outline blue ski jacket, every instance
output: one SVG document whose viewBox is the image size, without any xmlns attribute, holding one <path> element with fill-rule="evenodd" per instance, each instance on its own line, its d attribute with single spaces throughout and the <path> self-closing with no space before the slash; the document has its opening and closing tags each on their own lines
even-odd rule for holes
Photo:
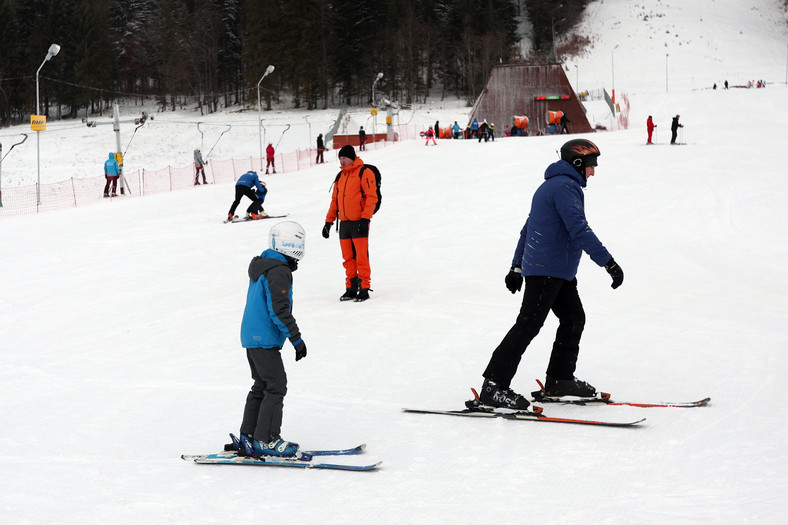
<svg viewBox="0 0 788 525">
<path fill-rule="evenodd" d="M 104 164 L 105 176 L 119 176 L 120 172 L 119 170 L 119 166 L 112 152 L 110 152 L 108 160 Z"/>
<path fill-rule="evenodd" d="M 571 280 L 575 278 L 582 253 L 584 250 L 595 263 L 601 266 L 605 265 L 612 257 L 588 225 L 585 215 L 583 189 L 586 185 L 586 181 L 570 164 L 562 159 L 548 166 L 545 172 L 545 180 L 534 194 L 529 216 L 522 230 L 511 265 L 521 267 L 523 276 L 547 276 Z"/>
<path fill-rule="evenodd" d="M 236 183 L 236 186 L 245 186 L 251 188 L 256 188 L 256 192 L 259 192 L 265 194 L 267 190 L 265 188 L 261 183 L 257 173 L 253 171 L 249 171 L 242 175 L 241 175 Z"/>
<path fill-rule="evenodd" d="M 241 342 L 244 348 L 281 348 L 286 338 L 295 343 L 302 337 L 292 313 L 292 273 L 285 256 L 268 248 L 259 256 L 253 258 L 248 268 L 249 282 L 246 302 L 241 325 Z"/>
</svg>

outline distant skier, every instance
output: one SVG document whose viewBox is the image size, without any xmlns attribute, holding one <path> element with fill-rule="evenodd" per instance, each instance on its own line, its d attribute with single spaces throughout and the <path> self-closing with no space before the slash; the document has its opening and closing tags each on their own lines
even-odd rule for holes
<svg viewBox="0 0 788 525">
<path fill-rule="evenodd" d="M 671 129 L 672 134 L 670 144 L 672 145 L 676 143 L 678 128 L 684 128 L 679 122 L 680 115 L 677 114 L 672 120 Z"/>
<path fill-rule="evenodd" d="M 479 132 L 479 126 L 478 119 L 474 118 L 470 126 L 471 132 L 471 136 L 473 137 L 477 137 Z"/>
<path fill-rule="evenodd" d="M 488 143 L 489 138 L 489 125 L 485 119 L 481 124 L 478 129 L 478 137 L 479 135 L 478 141 L 479 143 L 483 140 Z"/>
<path fill-rule="evenodd" d="M 458 121 L 455 121 L 451 129 L 452 129 L 453 139 L 459 139 L 460 137 L 461 132 L 461 128 L 457 122 Z"/>
<path fill-rule="evenodd" d="M 529 216 L 521 232 L 509 273 L 505 278 L 505 286 L 513 294 L 520 290 L 525 279 L 525 289 L 522 304 L 515 323 L 495 350 L 483 375 L 485 379 L 480 394 L 480 403 L 490 406 L 524 410 L 531 404 L 525 397 L 511 390 L 510 385 L 525 350 L 540 331 L 551 310 L 560 320 L 546 375 L 545 387 L 547 396 L 568 396 L 591 397 L 596 395 L 595 387 L 574 377 L 585 315 L 578 293 L 576 275 L 582 252 L 586 252 L 597 265 L 603 266 L 612 277 L 614 290 L 623 283 L 623 272 L 588 225 L 584 210 L 584 190 L 590 177 L 594 175 L 600 151 L 594 143 L 585 139 L 575 139 L 564 144 L 561 149 L 561 160 L 550 165 L 545 172 L 545 180 L 533 195 Z"/>
<path fill-rule="evenodd" d="M 263 208 L 263 203 L 267 194 L 266 184 L 260 181 L 257 172 L 253 171 L 248 171 L 237 180 L 235 187 L 235 199 L 230 207 L 227 220 L 232 221 L 235 217 L 235 212 L 240 202 L 241 198 L 245 196 L 252 200 L 252 204 L 247 208 L 246 220 L 255 220 L 265 218 L 267 215 Z"/>
<path fill-rule="evenodd" d="M 322 134 L 319 134 L 317 138 L 317 149 L 316 164 L 320 163 L 324 163 L 324 154 L 325 148 Z"/>
<path fill-rule="evenodd" d="M 366 135 L 366 133 L 363 127 L 364 126 L 361 126 L 359 132 L 359 150 L 361 151 L 365 151 Z"/>
<path fill-rule="evenodd" d="M 111 197 L 117 197 L 117 183 L 120 173 L 120 169 L 115 157 L 114 153 L 110 152 L 108 159 L 104 164 L 104 167 L 106 182 L 104 190 L 104 198 L 110 197 L 109 191 L 111 185 Z"/>
<path fill-rule="evenodd" d="M 432 140 L 433 144 L 437 146 L 437 143 L 435 139 L 435 134 L 432 127 L 428 127 L 424 134 L 426 138 L 426 140 L 425 145 L 429 145 L 430 140 Z"/>
<path fill-rule="evenodd" d="M 657 126 L 657 125 L 653 123 L 652 117 L 653 116 L 649 115 L 647 121 L 646 126 L 647 124 L 647 133 L 648 135 L 647 144 L 653 144 L 652 139 L 652 135 L 654 130 Z"/>
<path fill-rule="evenodd" d="M 572 122 L 567 117 L 565 112 L 562 112 L 562 115 L 560 119 L 560 130 L 559 134 L 569 134 L 569 132 L 567 124 Z"/>
<path fill-rule="evenodd" d="M 275 149 L 270 141 L 266 149 L 266 169 L 265 174 L 269 174 L 269 168 L 273 168 L 273 173 L 276 174 L 275 163 Z"/>
<path fill-rule="evenodd" d="M 199 185 L 199 176 L 202 172 L 203 184 L 207 184 L 206 175 L 205 176 L 204 166 L 206 163 L 203 159 L 201 153 L 200 148 L 196 148 L 193 153 L 194 157 L 195 173 L 195 180 L 194 185 Z"/>
<path fill-rule="evenodd" d="M 245 349 L 254 382 L 247 396 L 240 431 L 240 444 L 250 443 L 254 456 L 300 457 L 299 445 L 283 440 L 280 435 L 283 416 L 283 400 L 287 392 L 287 377 L 280 352 L 286 339 L 290 340 L 295 352 L 296 362 L 307 356 L 307 349 L 292 313 L 293 275 L 305 253 L 305 231 L 298 222 L 286 221 L 272 227 L 269 234 L 268 249 L 252 259 L 248 269 L 249 281 L 245 307 L 241 324 L 241 343 Z"/>
</svg>

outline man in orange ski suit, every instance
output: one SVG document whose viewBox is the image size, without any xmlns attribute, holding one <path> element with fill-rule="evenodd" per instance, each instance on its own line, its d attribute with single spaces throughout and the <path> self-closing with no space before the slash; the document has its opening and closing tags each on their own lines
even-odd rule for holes
<svg viewBox="0 0 788 525">
<path fill-rule="evenodd" d="M 346 292 L 339 299 L 343 301 L 349 300 L 362 301 L 369 299 L 371 269 L 368 254 L 368 239 L 370 222 L 378 200 L 376 179 L 372 169 L 363 169 L 364 164 L 362 159 L 356 156 L 354 148 L 350 144 L 341 148 L 338 154 L 341 170 L 333 187 L 332 197 L 322 233 L 324 238 L 328 238 L 331 227 L 336 219 L 340 219 L 339 230 L 340 244 L 346 276 Z"/>
</svg>

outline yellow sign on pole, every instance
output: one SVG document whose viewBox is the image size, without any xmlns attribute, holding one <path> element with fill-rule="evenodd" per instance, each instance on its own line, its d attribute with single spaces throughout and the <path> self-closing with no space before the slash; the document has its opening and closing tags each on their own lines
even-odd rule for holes
<svg viewBox="0 0 788 525">
<path fill-rule="evenodd" d="M 378 109 L 373 107 L 372 109 L 371 107 L 371 115 L 376 116 L 378 113 Z"/>
<path fill-rule="evenodd" d="M 114 157 L 119 166 L 122 167 L 123 165 L 123 154 L 119 152 L 114 153 Z"/>
<path fill-rule="evenodd" d="M 31 130 L 36 131 L 46 131 L 46 115 L 31 115 L 30 118 L 31 126 Z"/>
<path fill-rule="evenodd" d="M 389 125 L 392 123 L 391 117 L 389 116 L 387 116 L 386 119 L 386 124 Z"/>
</svg>

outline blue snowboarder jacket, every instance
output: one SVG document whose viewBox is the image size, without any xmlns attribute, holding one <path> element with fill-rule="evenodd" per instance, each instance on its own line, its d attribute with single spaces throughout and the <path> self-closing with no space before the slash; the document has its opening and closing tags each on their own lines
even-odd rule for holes
<svg viewBox="0 0 788 525">
<path fill-rule="evenodd" d="M 248 273 L 250 279 L 246 303 L 241 325 L 241 342 L 244 348 L 281 348 L 286 338 L 296 342 L 302 337 L 292 313 L 292 272 L 285 256 L 268 248 L 259 256 L 253 258 L 249 266 Z"/>
<path fill-rule="evenodd" d="M 257 173 L 253 171 L 249 171 L 240 176 L 235 186 L 245 186 L 251 188 L 256 188 L 256 193 L 262 193 L 264 196 L 267 191 L 266 188 L 262 185 L 260 181 Z"/>
<path fill-rule="evenodd" d="M 119 170 L 119 166 L 112 152 L 110 152 L 108 160 L 104 164 L 105 176 L 119 176 L 120 172 Z"/>
<path fill-rule="evenodd" d="M 571 164 L 562 159 L 548 166 L 545 172 L 545 181 L 534 193 L 530 214 L 521 232 L 520 237 L 513 259 L 512 265 L 521 267 L 523 276 L 547 276 L 570 280 L 575 278 L 582 252 L 586 252 L 597 265 L 604 266 L 612 257 L 588 225 L 585 215 L 583 189 L 587 182 L 574 168 Z"/>
</svg>

